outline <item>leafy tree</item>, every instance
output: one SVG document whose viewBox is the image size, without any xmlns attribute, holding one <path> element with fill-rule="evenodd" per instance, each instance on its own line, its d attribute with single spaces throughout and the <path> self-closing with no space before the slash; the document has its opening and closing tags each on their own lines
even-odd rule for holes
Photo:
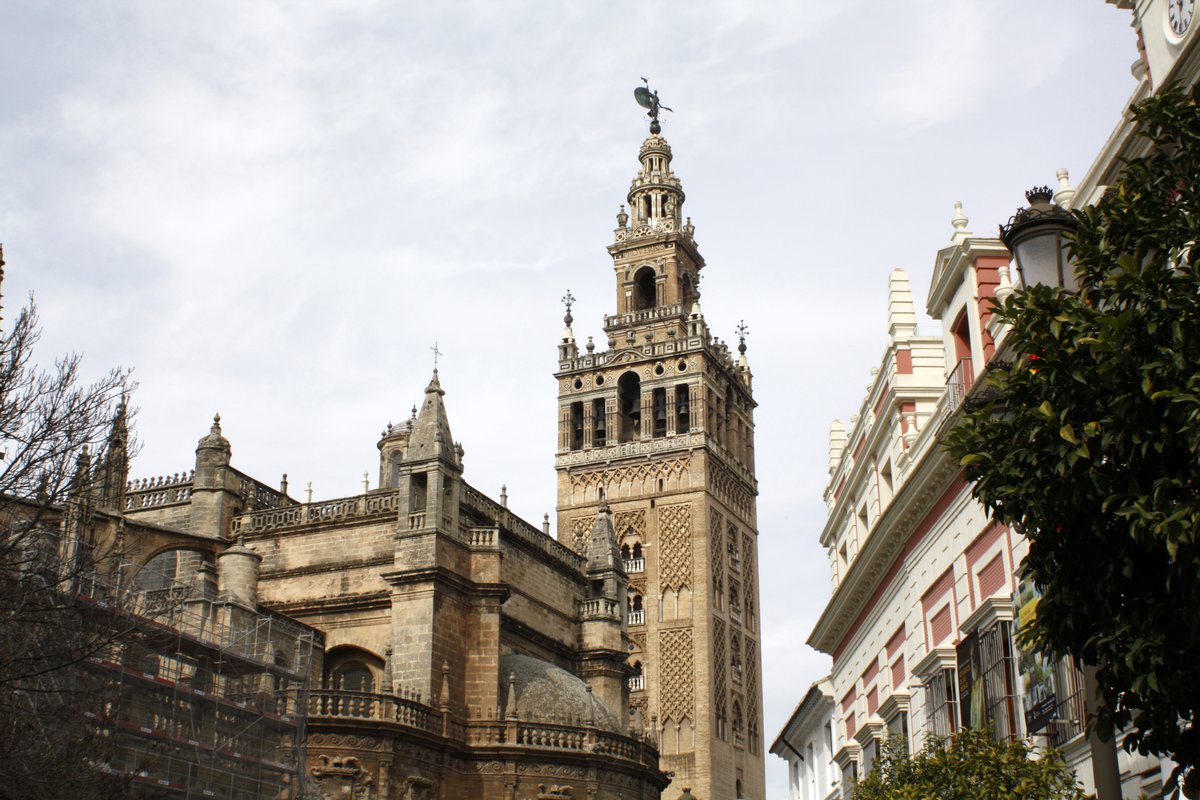
<svg viewBox="0 0 1200 800">
<path fill-rule="evenodd" d="M 1044 594 L 1026 640 L 1047 654 L 1069 654 L 1098 668 L 1096 731 L 1107 740 L 1117 728 L 1129 728 L 1125 747 L 1172 757 L 1179 764 L 1170 781 L 1191 798 L 1200 794 L 1200 605 L 1200 256 L 1200 91 L 1172 88 L 1131 108 L 1146 154 L 1126 162 L 1120 178 L 1096 205 L 1074 212 L 1078 225 L 1073 247 L 1080 290 L 1077 295 L 1040 285 L 1014 292 L 996 312 L 1011 327 L 1005 345 L 1013 361 L 991 364 L 984 397 L 946 437 L 979 498 L 999 519 L 1018 528 L 1030 541 L 1025 566 Z"/>
<path fill-rule="evenodd" d="M 40 332 L 32 300 L 0 334 L 0 797 L 99 799 L 127 797 L 127 781 L 104 773 L 105 741 L 85 714 L 101 712 L 106 696 L 106 681 L 84 667 L 86 660 L 120 633 L 78 601 L 77 587 L 103 567 L 104 554 L 81 539 L 65 545 L 64 528 L 89 529 L 89 503 L 103 504 L 93 489 L 95 475 L 85 454 L 87 445 L 99 452 L 98 469 L 111 464 L 104 451 L 116 407 L 128 385 L 128 374 L 117 369 L 90 385 L 81 379 L 79 355 L 67 355 L 45 370 L 33 363 L 33 350 Z"/>
<path fill-rule="evenodd" d="M 910 757 L 901 739 L 891 738 L 885 741 L 881 754 L 870 774 L 856 785 L 853 795 L 854 800 L 1015 800 L 1083 800 L 1085 796 L 1077 784 L 1074 774 L 1055 750 L 1035 757 L 1025 741 L 997 742 L 986 730 L 966 729 L 956 734 L 948 741 L 930 735 L 921 751 Z"/>
</svg>

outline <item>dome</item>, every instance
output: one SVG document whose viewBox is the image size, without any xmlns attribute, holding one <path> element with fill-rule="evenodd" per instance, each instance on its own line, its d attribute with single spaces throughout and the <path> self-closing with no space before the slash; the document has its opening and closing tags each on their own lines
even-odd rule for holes
<svg viewBox="0 0 1200 800">
<path fill-rule="evenodd" d="M 210 429 L 210 433 L 200 439 L 198 443 L 198 449 L 213 449 L 223 451 L 228 454 L 230 450 L 230 443 L 222 434 L 222 430 L 220 424 L 220 415 L 216 414 Z"/>
<path fill-rule="evenodd" d="M 538 722 L 583 725 L 591 718 L 596 727 L 615 733 L 622 733 L 617 717 L 597 698 L 588 689 L 582 680 L 568 672 L 545 661 L 528 656 L 515 654 L 502 656 L 500 660 L 500 694 L 505 711 L 511 708 L 508 696 L 510 674 L 514 680 L 517 713 L 520 719 Z"/>
</svg>

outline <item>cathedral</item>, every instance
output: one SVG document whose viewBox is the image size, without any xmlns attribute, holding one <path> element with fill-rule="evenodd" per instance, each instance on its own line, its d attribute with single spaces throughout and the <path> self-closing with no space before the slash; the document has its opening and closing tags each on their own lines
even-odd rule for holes
<svg viewBox="0 0 1200 800">
<path fill-rule="evenodd" d="M 197 796 L 539 800 L 758 799 L 764 797 L 752 385 L 743 336 L 737 354 L 711 336 L 700 306 L 701 258 L 667 142 L 654 121 L 609 250 L 613 259 L 617 307 L 603 320 L 607 347 L 577 346 L 569 306 L 558 350 L 557 532 L 527 522 L 464 480 L 464 449 L 452 436 L 446 391 L 436 369 L 410 419 L 382 433 L 377 487 L 334 500 L 293 499 L 285 480 L 274 487 L 238 470 L 218 416 L 197 446 L 194 471 L 127 483 L 124 462 L 106 471 L 88 513 L 119 535 L 128 581 L 197 614 L 178 616 L 179 651 L 141 651 L 131 674 L 128 651 L 110 653 L 110 667 L 157 699 L 127 704 L 113 728 L 142 739 L 115 768 L 131 771 L 162 796 Z M 251 756 L 264 778 L 234 793 L 220 787 Z M 207 724 L 238 730 L 240 745 L 204 748 Z M 237 641 L 255 631 L 252 648 L 213 632 L 238 609 Z M 219 685 L 228 688 L 225 712 L 200 713 Z M 275 769 L 285 794 L 266 792 Z M 307 678 L 306 697 L 286 699 Z M 245 730 L 266 731 L 249 743 Z"/>
</svg>

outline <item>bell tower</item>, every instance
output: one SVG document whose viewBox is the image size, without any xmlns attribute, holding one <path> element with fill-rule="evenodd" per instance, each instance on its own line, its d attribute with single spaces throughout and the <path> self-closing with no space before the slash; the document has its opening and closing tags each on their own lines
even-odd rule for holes
<svg viewBox="0 0 1200 800">
<path fill-rule="evenodd" d="M 574 335 L 570 292 L 566 297 L 566 326 L 558 347 L 559 435 L 556 455 L 559 541 L 586 556 L 597 515 L 607 505 L 628 582 L 626 613 L 632 648 L 628 661 L 632 716 L 655 728 L 662 756 L 661 767 L 676 775 L 665 796 L 674 797 L 687 786 L 698 800 L 762 800 L 764 793 L 758 598 L 752 378 L 745 352 L 745 327 L 740 325 L 738 354 L 712 335 L 700 307 L 699 279 L 704 266 L 691 220 L 681 214 L 686 195 L 672 168 L 672 149 L 658 130 L 656 94 L 648 104 L 654 123 L 639 152 L 640 167 L 618 215 L 611 255 L 616 287 L 616 312 L 604 318 L 605 349 L 599 351 L 590 336 L 581 352 Z"/>
</svg>

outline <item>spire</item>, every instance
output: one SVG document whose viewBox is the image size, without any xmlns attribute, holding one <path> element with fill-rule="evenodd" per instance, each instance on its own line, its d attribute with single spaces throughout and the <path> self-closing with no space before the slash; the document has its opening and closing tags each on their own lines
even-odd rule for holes
<svg viewBox="0 0 1200 800">
<path fill-rule="evenodd" d="M 72 495 L 78 496 L 87 491 L 91 484 L 91 459 L 88 444 L 84 443 L 76 460 L 75 471 L 70 487 Z"/>
<path fill-rule="evenodd" d="M 411 461 L 437 457 L 460 470 L 462 466 L 453 440 L 443 399 L 445 392 L 441 387 L 437 369 L 435 368 L 430 382 L 425 390 L 425 399 L 417 415 L 407 442 L 405 461 Z"/>
<path fill-rule="evenodd" d="M 516 720 L 518 716 L 516 690 L 516 682 L 515 673 L 510 672 L 508 679 L 508 688 L 505 701 L 504 712 L 505 719 Z"/>
<path fill-rule="evenodd" d="M 914 335 L 916 330 L 916 321 L 915 308 L 911 291 L 909 278 L 905 270 L 896 267 L 889 276 L 888 297 L 888 333 L 893 340 L 899 337 Z"/>
<path fill-rule="evenodd" d="M 98 469 L 100 501 L 101 507 L 119 512 L 123 509 L 125 489 L 128 479 L 128 449 L 127 398 L 123 391 L 111 423 L 102 462 Z"/>
<path fill-rule="evenodd" d="M 578 349 L 572 328 L 573 316 L 571 312 L 572 306 L 576 299 L 568 289 L 566 293 L 561 300 L 565 307 L 564 323 L 565 327 L 559 344 L 560 360 L 564 361 L 576 358 L 578 354 Z"/>
<path fill-rule="evenodd" d="M 961 201 L 956 201 L 954 205 L 955 213 L 951 221 L 954 231 L 955 231 L 950 240 L 955 244 L 960 244 L 973 234 L 967 227 L 969 220 L 963 212 L 963 205 Z"/>
<path fill-rule="evenodd" d="M 624 567 L 613 526 L 611 512 L 606 500 L 602 500 L 598 508 L 587 550 L 587 570 L 589 574 L 600 572 L 620 572 L 624 575 Z"/>
<path fill-rule="evenodd" d="M 744 371 L 749 369 L 748 360 L 746 356 L 747 349 L 746 338 L 749 333 L 749 329 L 744 320 L 740 320 L 736 330 L 739 341 L 738 347 L 739 357 L 736 363 L 739 368 Z"/>
</svg>

